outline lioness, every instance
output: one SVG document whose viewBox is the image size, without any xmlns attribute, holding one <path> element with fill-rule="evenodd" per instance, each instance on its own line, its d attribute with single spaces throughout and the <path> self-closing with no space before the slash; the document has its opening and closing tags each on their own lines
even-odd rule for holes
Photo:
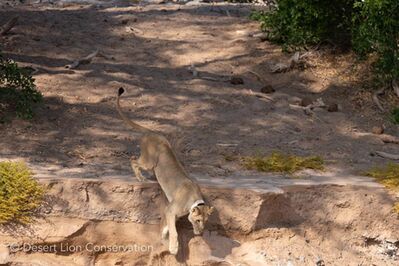
<svg viewBox="0 0 399 266">
<path fill-rule="evenodd" d="M 163 136 L 157 133 L 137 124 L 125 116 L 120 107 L 120 96 L 124 93 L 124 89 L 120 88 L 118 92 L 117 103 L 117 109 L 122 119 L 137 133 L 141 134 L 140 145 L 141 153 L 138 161 L 131 157 L 131 165 L 136 176 L 141 181 L 145 180 L 141 173 L 141 169 L 148 171 L 153 171 L 157 179 L 169 202 L 164 212 L 166 223 L 162 230 L 162 238 L 166 239 L 169 233 L 169 250 L 171 254 L 176 255 L 178 251 L 178 237 L 176 227 L 176 220 L 181 217 L 188 214 L 188 219 L 193 226 L 194 234 L 198 235 L 203 233 L 205 223 L 208 219 L 209 215 L 213 212 L 214 208 L 206 205 L 204 201 L 198 185 L 189 177 L 178 160 L 168 140 Z"/>
</svg>

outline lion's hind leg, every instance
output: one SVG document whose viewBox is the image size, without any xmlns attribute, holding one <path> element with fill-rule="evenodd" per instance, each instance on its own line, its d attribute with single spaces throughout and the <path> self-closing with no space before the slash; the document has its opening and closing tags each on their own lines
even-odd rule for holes
<svg viewBox="0 0 399 266">
<path fill-rule="evenodd" d="M 135 158 L 133 155 L 130 160 L 131 164 L 131 166 L 134 172 L 137 179 L 142 182 L 146 180 L 146 179 L 142 174 L 141 170 L 142 168 L 139 162 L 139 160 L 135 160 Z"/>
<path fill-rule="evenodd" d="M 138 181 L 145 181 L 146 179 L 142 174 L 141 170 L 149 171 L 153 171 L 155 164 L 151 158 L 150 158 L 144 154 L 141 154 L 141 155 L 138 160 L 134 160 L 136 159 L 133 157 L 131 159 L 131 165 L 136 177 L 140 180 Z"/>
</svg>

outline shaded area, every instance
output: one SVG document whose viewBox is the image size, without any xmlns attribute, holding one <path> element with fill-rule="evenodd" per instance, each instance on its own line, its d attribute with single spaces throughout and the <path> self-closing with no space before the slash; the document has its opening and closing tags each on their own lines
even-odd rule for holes
<svg viewBox="0 0 399 266">
<path fill-rule="evenodd" d="M 25 6 L 0 11 L 0 16 L 4 21 L 13 16 L 20 15 L 20 24 L 2 42 L 4 53 L 24 65 L 31 65 L 37 68 L 36 83 L 45 96 L 45 102 L 32 122 L 18 121 L 1 125 L 2 148 L 0 155 L 3 159 L 26 159 L 40 176 L 89 177 L 111 177 L 117 175 L 131 176 L 128 157 L 138 154 L 137 141 L 131 137 L 116 113 L 114 105 L 116 89 L 123 85 L 128 92 L 121 102 L 128 115 L 136 121 L 150 128 L 160 130 L 168 135 L 189 171 L 215 176 L 229 175 L 240 169 L 239 163 L 225 161 L 226 156 L 250 155 L 278 150 L 303 156 L 320 155 L 334 168 L 349 168 L 362 169 L 371 163 L 380 163 L 386 160 L 369 156 L 370 151 L 377 149 L 389 151 L 395 149 L 395 145 L 387 144 L 382 147 L 380 142 L 367 132 L 370 125 L 381 121 L 381 117 L 358 117 L 345 93 L 349 89 L 331 82 L 317 95 L 311 92 L 312 85 L 320 82 L 306 72 L 295 70 L 288 73 L 272 74 L 268 71 L 268 63 L 288 59 L 277 47 L 248 36 L 259 29 L 257 23 L 246 19 L 250 8 L 231 5 L 211 6 L 145 5 L 125 5 L 117 7 L 102 5 L 73 5 L 64 7 L 43 5 Z M 331 113 L 322 110 L 315 116 L 309 116 L 288 106 L 299 97 L 324 97 L 330 101 L 340 101 L 343 112 Z M 201 75 L 215 77 L 237 74 L 244 78 L 244 85 L 233 85 L 228 82 L 213 82 L 193 77 L 187 69 L 194 63 Z M 277 90 L 270 101 L 255 97 L 250 91 L 259 91 L 263 84 L 247 70 L 256 70 Z M 74 70 L 65 69 L 65 65 L 92 52 L 96 47 L 112 59 L 97 57 L 89 64 Z M 235 9 L 229 16 L 224 11 L 227 8 Z"/>
</svg>

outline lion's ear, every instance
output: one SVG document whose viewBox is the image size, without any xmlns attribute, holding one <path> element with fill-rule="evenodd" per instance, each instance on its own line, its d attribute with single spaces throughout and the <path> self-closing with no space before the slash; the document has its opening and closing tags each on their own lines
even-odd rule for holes
<svg viewBox="0 0 399 266">
<path fill-rule="evenodd" d="M 198 207 L 195 207 L 191 209 L 191 213 L 194 215 L 199 215 L 200 213 L 200 211 Z"/>
<path fill-rule="evenodd" d="M 208 212 L 207 210 L 208 215 L 211 215 L 215 209 L 213 206 L 212 207 L 208 207 Z"/>
</svg>

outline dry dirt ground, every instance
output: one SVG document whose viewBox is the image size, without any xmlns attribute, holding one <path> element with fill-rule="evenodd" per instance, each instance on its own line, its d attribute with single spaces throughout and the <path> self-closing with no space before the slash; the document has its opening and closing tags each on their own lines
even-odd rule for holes
<svg viewBox="0 0 399 266">
<path fill-rule="evenodd" d="M 131 174 L 128 157 L 138 154 L 137 143 L 115 111 L 115 97 L 117 89 L 122 86 L 128 91 L 121 103 L 131 118 L 147 127 L 167 133 L 174 142 L 182 160 L 190 172 L 197 172 L 215 176 L 226 175 L 240 169 L 238 162 L 225 162 L 226 154 L 247 155 L 278 150 L 299 155 L 322 155 L 331 171 L 356 173 L 373 164 L 385 163 L 386 159 L 369 156 L 375 150 L 395 153 L 396 144 L 384 144 L 370 133 L 372 126 L 386 124 L 388 133 L 398 135 L 398 127 L 390 124 L 385 116 L 380 114 L 374 106 L 362 102 L 362 112 L 357 108 L 355 91 L 341 77 L 350 75 L 355 66 L 340 56 L 326 58 L 315 67 L 303 71 L 298 70 L 277 74 L 270 73 L 270 63 L 275 62 L 286 62 L 290 56 L 282 53 L 279 47 L 249 36 L 258 31 L 258 24 L 248 19 L 250 6 L 216 5 L 180 5 L 172 4 L 142 5 L 120 0 L 117 6 L 106 1 L 103 5 L 54 4 L 3 6 L 0 12 L 1 24 L 16 15 L 20 16 L 19 22 L 10 35 L 1 39 L 2 52 L 24 66 L 34 66 L 40 71 L 34 75 L 38 88 L 45 96 L 44 104 L 33 121 L 15 120 L 7 124 L 1 124 L 0 136 L 2 148 L 0 154 L 2 158 L 24 159 L 39 171 L 59 176 L 99 177 Z M 339 103 L 341 110 L 337 112 L 318 111 L 316 116 L 309 116 L 300 110 L 289 107 L 290 102 L 296 104 L 299 98 L 321 98 L 327 103 Z M 194 78 L 188 69 L 194 63 L 200 75 L 213 77 L 238 75 L 243 78 L 245 84 L 237 85 Z M 66 69 L 66 65 L 93 52 L 97 48 L 109 58 L 95 57 L 91 63 L 72 70 Z M 267 84 L 272 85 L 277 92 L 269 95 L 273 100 L 261 99 L 251 94 Z M 265 81 L 259 82 L 250 70 L 260 73 Z M 235 144 L 227 148 L 222 144 Z"/>
<path fill-rule="evenodd" d="M 0 265 L 8 261 L 7 266 L 49 266 L 66 265 L 71 266 L 147 265 L 258 266 L 271 265 L 275 266 L 332 265 L 397 265 L 399 257 L 399 221 L 392 211 L 392 201 L 383 188 L 351 186 L 285 186 L 282 193 L 241 189 L 229 189 L 209 187 L 202 187 L 204 198 L 217 210 L 209 219 L 203 236 L 194 236 L 191 225 L 187 219 L 180 219 L 177 225 L 179 236 L 180 250 L 176 257 L 167 251 L 167 242 L 160 239 L 159 215 L 162 207 L 163 196 L 156 183 L 143 182 L 139 183 L 68 179 L 64 180 L 57 179 L 44 181 L 48 196 L 43 210 L 46 216 L 40 219 L 29 228 L 20 230 L 0 226 Z M 146 248 L 140 251 L 119 249 L 106 251 L 93 250 L 93 246 L 126 247 L 134 244 Z M 42 253 L 31 249 L 39 246 L 53 248 Z M 12 246 L 9 250 L 2 243 Z"/>
<path fill-rule="evenodd" d="M 225 160 L 231 156 L 260 154 L 278 150 L 299 155 L 320 155 L 326 160 L 327 172 L 332 175 L 358 174 L 372 165 L 383 164 L 388 160 L 369 155 L 375 150 L 396 153 L 399 147 L 394 144 L 383 144 L 378 137 L 370 133 L 373 126 L 385 125 L 387 133 L 398 136 L 398 127 L 390 124 L 386 116 L 378 112 L 369 99 L 370 92 L 355 90 L 351 81 L 357 66 L 347 57 L 338 55 L 322 56 L 316 51 L 309 60 L 315 65 L 304 70 L 294 69 L 285 73 L 271 73 L 270 68 L 275 62 L 287 62 L 290 56 L 282 53 L 280 48 L 253 36 L 259 29 L 258 23 L 248 19 L 251 7 L 247 5 L 219 4 L 134 4 L 130 1 L 104 1 L 100 4 L 50 3 L 7 5 L 5 1 L 0 4 L 0 25 L 18 14 L 19 22 L 9 35 L 0 38 L 1 51 L 23 66 L 31 66 L 39 70 L 34 76 L 38 89 L 44 94 L 44 104 L 38 108 L 36 117 L 30 121 L 15 119 L 11 123 L 0 124 L 0 159 L 21 159 L 27 162 L 40 177 L 112 178 L 120 176 L 131 177 L 129 157 L 139 153 L 137 142 L 118 116 L 115 107 L 116 91 L 121 86 L 128 90 L 121 103 L 132 119 L 149 128 L 164 132 L 172 141 L 188 172 L 211 178 L 226 177 L 244 171 L 238 162 Z M 321 97 L 325 103 L 339 103 L 339 112 L 316 111 L 314 115 L 308 115 L 292 106 L 307 96 L 313 100 Z M 295 243 L 297 265 L 312 265 L 316 260 L 317 243 L 305 251 L 313 254 L 300 257 L 301 249 L 309 243 L 302 235 L 300 241 Z M 361 260 L 359 253 L 346 256 L 342 265 L 395 265 L 391 258 Z M 193 76 L 189 69 L 194 64 L 199 75 L 217 78 L 234 75 L 242 76 L 244 84 L 235 85 L 228 82 L 206 80 Z M 98 48 L 105 56 L 94 58 L 90 64 L 80 66 L 76 69 L 66 69 L 66 65 L 91 53 Z M 265 241 L 284 239 L 291 234 L 284 227 L 264 232 Z M 392 197 L 385 195 L 384 216 L 377 222 L 395 221 L 388 205 L 392 204 Z M 259 92 L 264 85 L 272 85 L 276 91 L 268 95 L 269 99 L 256 97 L 253 92 Z M 307 195 L 308 202 L 318 202 L 317 193 Z M 255 71 L 265 79 L 261 81 L 248 71 Z M 287 250 L 284 263 L 288 265 L 291 250 Z M 332 265 L 341 255 L 328 258 Z M 281 249 L 285 248 L 291 237 L 281 243 Z M 320 213 L 314 223 L 327 217 Z M 334 227 L 314 227 L 321 231 Z M 284 265 L 276 260 L 270 265 Z M 373 215 L 367 215 L 369 223 L 373 220 Z M 275 245 L 276 257 L 281 250 Z M 350 258 L 357 258 L 354 264 L 350 264 Z M 339 192 L 330 197 L 339 199 Z M 253 235 L 251 241 L 261 241 Z M 367 207 L 368 200 L 360 200 Z M 337 248 L 345 251 L 346 245 Z M 394 232 L 397 225 L 391 224 Z M 353 218 L 359 214 L 353 211 Z"/>
</svg>

